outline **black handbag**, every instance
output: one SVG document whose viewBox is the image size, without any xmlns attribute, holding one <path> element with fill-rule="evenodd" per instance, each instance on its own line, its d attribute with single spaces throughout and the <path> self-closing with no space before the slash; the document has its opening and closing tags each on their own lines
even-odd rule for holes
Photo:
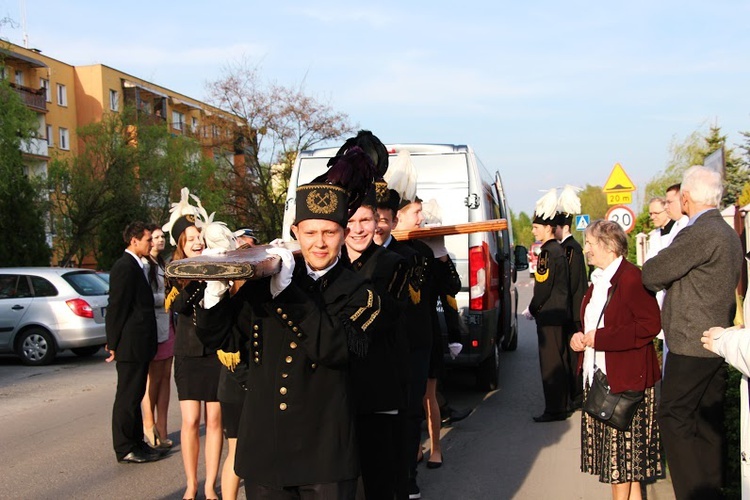
<svg viewBox="0 0 750 500">
<path fill-rule="evenodd" d="M 583 410 L 595 419 L 621 431 L 625 431 L 629 428 L 635 413 L 644 397 L 644 391 L 625 391 L 618 393 L 611 392 L 606 374 L 598 368 L 594 374 L 589 391 L 583 404 Z M 610 288 L 608 296 L 597 323 L 597 329 L 606 308 L 614 292 L 615 286 Z"/>
<path fill-rule="evenodd" d="M 583 405 L 583 410 L 594 418 L 620 431 L 625 431 L 629 428 L 635 413 L 644 397 L 644 391 L 625 391 L 618 393 L 611 393 L 606 375 L 602 371 L 597 369 L 594 374 L 593 381 Z"/>
</svg>

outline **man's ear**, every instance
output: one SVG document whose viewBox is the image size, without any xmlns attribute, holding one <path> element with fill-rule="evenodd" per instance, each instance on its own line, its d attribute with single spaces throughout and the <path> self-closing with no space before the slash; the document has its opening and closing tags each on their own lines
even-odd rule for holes
<svg viewBox="0 0 750 500">
<path fill-rule="evenodd" d="M 298 229 L 297 225 L 291 225 L 290 228 L 295 239 L 298 240 Z"/>
</svg>

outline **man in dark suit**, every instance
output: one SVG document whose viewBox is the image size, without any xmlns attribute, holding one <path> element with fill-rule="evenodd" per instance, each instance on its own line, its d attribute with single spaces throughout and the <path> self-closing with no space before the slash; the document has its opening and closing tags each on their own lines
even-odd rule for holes
<svg viewBox="0 0 750 500">
<path fill-rule="evenodd" d="M 703 166 L 694 166 L 685 171 L 680 195 L 683 211 L 690 217 L 687 226 L 679 232 L 670 245 L 644 263 L 642 277 L 644 285 L 652 291 L 666 290 L 662 313 L 662 324 L 669 347 L 662 384 L 659 418 L 664 446 L 676 499 L 721 499 L 724 473 L 724 404 L 726 384 L 726 369 L 723 358 L 703 348 L 700 340 L 703 332 L 713 326 L 730 327 L 735 314 L 735 291 L 740 275 L 743 257 L 740 239 L 736 233 L 723 219 L 717 208 L 723 194 L 721 175 Z"/>
<path fill-rule="evenodd" d="M 113 445 L 118 461 L 122 463 L 143 463 L 159 459 L 162 455 L 144 444 L 141 402 L 145 393 L 149 363 L 155 355 L 157 347 L 157 331 L 153 293 L 144 272 L 142 258 L 149 255 L 152 245 L 151 233 L 142 222 L 133 222 L 124 229 L 123 238 L 127 247 L 122 257 L 116 261 L 110 272 L 110 291 L 106 317 L 107 349 L 111 355 L 106 362 L 116 361 L 118 380 L 112 416 Z"/>
</svg>

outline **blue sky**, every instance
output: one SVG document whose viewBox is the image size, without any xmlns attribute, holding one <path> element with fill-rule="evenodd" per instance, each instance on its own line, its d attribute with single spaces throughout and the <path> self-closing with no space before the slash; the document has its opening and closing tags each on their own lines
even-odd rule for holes
<svg viewBox="0 0 750 500">
<path fill-rule="evenodd" d="M 133 0 L 121 3 L 81 0 L 70 2 L 0 0 L 0 15 L 21 23 L 21 4 L 25 4 L 28 44 L 49 56 L 73 64 L 105 64 L 198 99 L 205 99 L 205 82 L 217 79 L 224 67 L 243 58 L 258 64 L 265 78 L 293 86 L 304 80 L 307 92 L 348 114 L 352 122 L 375 132 L 384 142 L 426 142 L 471 144 L 487 167 L 501 171 L 513 210 L 531 212 L 542 190 L 570 183 L 603 185 L 614 164 L 619 161 L 638 188 L 635 201 L 642 199 L 646 182 L 666 167 L 670 143 L 717 123 L 732 145 L 741 142 L 740 131 L 750 131 L 750 1 L 670 1 L 590 2 L 424 1 L 400 2 L 309 1 L 243 2 L 225 0 L 168 2 Z M 23 29 L 1 26 L 1 37 L 22 45 Z"/>
</svg>

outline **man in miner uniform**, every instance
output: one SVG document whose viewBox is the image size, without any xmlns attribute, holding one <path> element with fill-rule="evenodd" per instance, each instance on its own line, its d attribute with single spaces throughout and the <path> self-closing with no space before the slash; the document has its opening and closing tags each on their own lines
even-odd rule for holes
<svg viewBox="0 0 750 500">
<path fill-rule="evenodd" d="M 567 340 L 564 333 L 564 326 L 571 321 L 569 297 L 568 266 L 564 251 L 554 236 L 555 218 L 558 200 L 555 189 L 551 189 L 537 202 L 532 227 L 533 234 L 542 244 L 536 270 L 533 296 L 529 306 L 523 313 L 528 319 L 535 318 L 537 326 L 539 357 L 545 403 L 545 411 L 532 419 L 539 423 L 563 420 L 568 417 L 568 378 L 566 369 L 567 363 Z"/>
<path fill-rule="evenodd" d="M 349 376 L 350 357 L 365 355 L 371 331 L 376 327 L 380 308 L 380 299 L 367 282 L 345 266 L 339 255 L 347 233 L 347 220 L 357 207 L 348 206 L 348 200 L 364 195 L 317 179 L 312 183 L 298 187 L 295 224 L 291 228 L 299 242 L 302 258 L 297 259 L 284 247 L 270 247 L 267 252 L 282 257 L 282 270 L 272 277 L 249 281 L 230 299 L 221 281 L 210 281 L 206 290 L 203 307 L 197 309 L 197 324 L 204 341 L 221 347 L 228 336 L 237 338 L 248 358 L 238 361 L 248 366 L 247 391 L 239 431 L 235 467 L 237 474 L 244 479 L 247 497 L 255 499 L 354 499 L 359 474 Z M 346 152 L 328 172 L 338 168 L 372 167 L 372 161 L 356 146 Z M 371 186 L 374 175 L 368 175 L 362 187 Z"/>
</svg>

